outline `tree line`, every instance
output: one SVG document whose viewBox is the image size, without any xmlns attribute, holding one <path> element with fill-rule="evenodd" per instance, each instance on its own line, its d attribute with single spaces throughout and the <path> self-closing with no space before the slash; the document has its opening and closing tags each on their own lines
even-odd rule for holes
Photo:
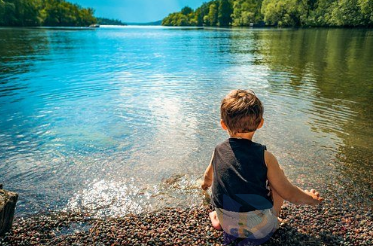
<svg viewBox="0 0 373 246">
<path fill-rule="evenodd" d="M 263 24 L 272 26 L 289 27 L 369 27 L 373 26 L 373 0 L 214 0 L 202 4 L 201 6 L 194 10 L 189 7 L 185 7 L 179 12 L 172 13 L 162 20 L 162 25 L 169 26 L 244 26 Z"/>
<path fill-rule="evenodd" d="M 94 10 L 91 8 L 83 8 L 76 4 L 73 4 L 63 0 L 0 0 L 0 26 L 87 26 L 96 22 L 96 18 L 94 16 Z"/>
<path fill-rule="evenodd" d="M 97 23 L 101 25 L 126 25 L 126 23 L 125 23 L 120 20 L 116 19 L 108 19 L 110 18 L 97 17 L 96 20 L 97 18 Z"/>
</svg>

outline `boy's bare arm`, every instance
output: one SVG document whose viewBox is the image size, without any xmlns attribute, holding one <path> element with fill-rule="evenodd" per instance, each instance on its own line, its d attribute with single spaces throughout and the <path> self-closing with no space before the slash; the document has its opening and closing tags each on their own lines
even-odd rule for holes
<svg viewBox="0 0 373 246">
<path fill-rule="evenodd" d="M 207 190 L 212 184 L 213 178 L 213 170 L 212 161 L 213 157 L 212 157 L 209 165 L 206 170 L 204 174 L 204 179 L 202 184 L 201 187 L 203 190 Z"/>
<path fill-rule="evenodd" d="M 318 192 L 312 189 L 311 191 L 303 190 L 298 187 L 294 185 L 288 180 L 274 155 L 267 151 L 265 151 L 265 161 L 267 165 L 268 169 L 267 173 L 267 177 L 271 186 L 271 189 L 274 189 L 281 197 L 290 202 L 296 204 L 302 204 L 317 205 L 324 199 L 320 197 Z"/>
</svg>

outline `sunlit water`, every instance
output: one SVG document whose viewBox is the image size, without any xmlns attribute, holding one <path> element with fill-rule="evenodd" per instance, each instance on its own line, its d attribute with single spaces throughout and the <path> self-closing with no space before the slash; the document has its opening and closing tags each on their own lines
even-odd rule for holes
<svg viewBox="0 0 373 246">
<path fill-rule="evenodd" d="M 17 208 L 18 215 L 54 210 L 84 210 L 100 216 L 114 216 L 151 210 L 169 206 L 192 206 L 202 202 L 199 182 L 216 145 L 228 136 L 219 128 L 219 108 L 222 97 L 234 88 L 252 88 L 263 101 L 265 108 L 265 126 L 255 135 L 255 140 L 264 144 L 276 155 L 291 180 L 303 188 L 316 187 L 326 194 L 336 192 L 360 204 L 369 204 L 372 200 L 373 130 L 373 30 L 353 30 L 315 29 L 311 30 L 271 29 L 217 29 L 141 28 L 132 27 L 116 28 L 103 27 L 92 31 L 21 29 L 0 29 L 0 183 L 4 183 L 6 189 L 18 192 L 20 196 Z"/>
</svg>

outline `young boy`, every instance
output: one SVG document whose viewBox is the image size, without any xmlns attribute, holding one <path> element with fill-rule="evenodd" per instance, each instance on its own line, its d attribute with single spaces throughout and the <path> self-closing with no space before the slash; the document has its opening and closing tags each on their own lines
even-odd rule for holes
<svg viewBox="0 0 373 246">
<path fill-rule="evenodd" d="M 278 227 L 279 215 L 284 200 L 297 204 L 317 205 L 323 200 L 317 191 L 311 189 L 311 191 L 303 190 L 294 185 L 288 180 L 273 154 L 266 150 L 265 146 L 252 141 L 255 131 L 263 126 L 263 107 L 261 102 L 251 90 L 233 90 L 221 102 L 221 126 L 231 136 L 227 140 L 216 146 L 210 163 L 205 172 L 201 189 L 206 190 L 212 185 L 212 203 L 216 210 L 209 214 L 213 227 L 219 230 L 223 229 L 225 233 L 236 238 L 261 239 L 267 240 Z"/>
</svg>

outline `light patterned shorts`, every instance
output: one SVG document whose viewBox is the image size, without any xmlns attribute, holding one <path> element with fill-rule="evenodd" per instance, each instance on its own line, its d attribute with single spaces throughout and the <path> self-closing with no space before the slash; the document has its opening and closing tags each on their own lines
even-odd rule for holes
<svg viewBox="0 0 373 246">
<path fill-rule="evenodd" d="M 225 210 L 220 208 L 216 208 L 217 216 L 222 227 L 224 231 L 228 234 L 237 238 L 263 239 L 274 233 L 279 226 L 278 219 L 273 208 L 270 209 L 258 210 L 247 212 L 234 212 Z"/>
</svg>

